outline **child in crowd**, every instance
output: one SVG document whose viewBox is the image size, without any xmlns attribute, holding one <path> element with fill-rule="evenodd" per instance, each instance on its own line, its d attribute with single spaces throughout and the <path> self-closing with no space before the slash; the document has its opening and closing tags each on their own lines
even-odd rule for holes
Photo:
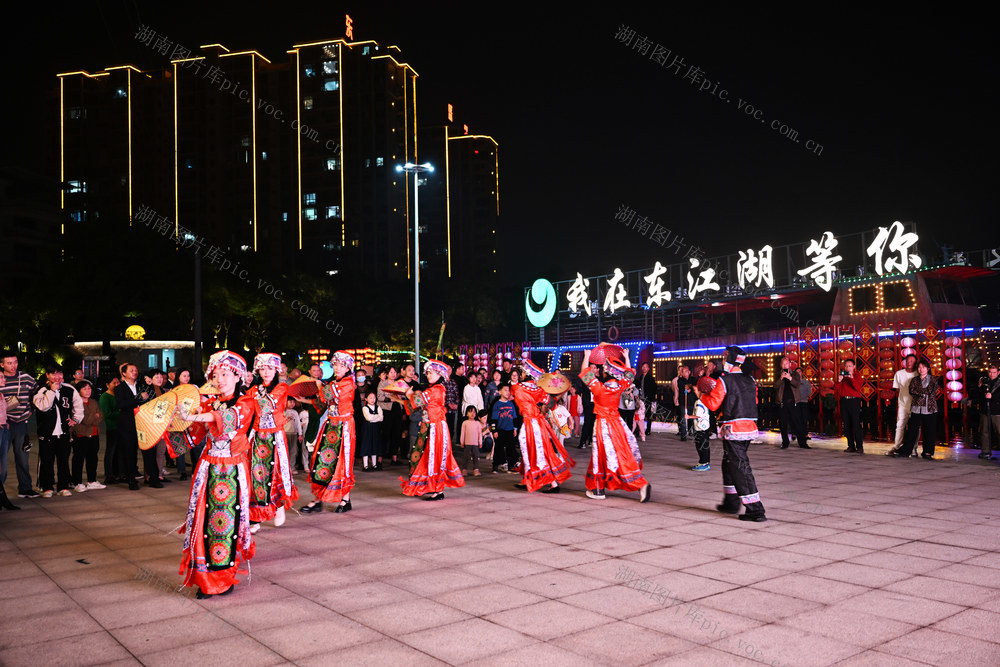
<svg viewBox="0 0 1000 667">
<path fill-rule="evenodd" d="M 364 399 L 365 403 L 361 409 L 362 415 L 366 423 L 361 438 L 361 454 L 363 458 L 363 472 L 369 472 L 382 469 L 378 462 L 378 458 L 382 440 L 381 429 L 384 414 L 382 408 L 378 405 L 376 392 L 369 390 Z"/>
<path fill-rule="evenodd" d="M 80 424 L 73 426 L 73 435 L 72 448 L 73 452 L 71 482 L 76 492 L 107 488 L 98 481 L 97 474 L 98 453 L 100 448 L 99 435 L 99 426 L 104 417 L 97 400 L 92 398 L 93 386 L 88 380 L 81 380 L 76 386 L 84 405 L 84 417 Z M 85 464 L 89 483 L 84 485 L 82 477 Z"/>
<path fill-rule="evenodd" d="M 562 394 L 556 400 L 556 405 L 551 411 L 555 421 L 556 428 L 554 429 L 561 444 L 565 445 L 565 440 L 572 432 L 573 417 L 566 405 L 567 394 Z"/>
<path fill-rule="evenodd" d="M 482 424 L 478 417 L 478 412 L 475 406 L 471 405 L 466 408 L 465 414 L 466 418 L 462 425 L 460 443 L 464 450 L 463 465 L 463 475 L 468 476 L 471 470 L 472 476 L 480 476 L 479 463 L 479 452 L 483 442 Z"/>
<path fill-rule="evenodd" d="M 568 394 L 564 396 L 570 417 L 570 423 L 571 435 L 579 438 L 582 421 L 583 411 L 582 401 L 575 387 L 571 385 Z"/>
<path fill-rule="evenodd" d="M 303 470 L 307 473 L 311 472 L 310 463 L 315 443 L 315 439 L 311 441 L 307 440 L 305 436 L 307 431 L 310 417 L 309 410 L 302 406 L 299 412 L 300 429 L 303 435 L 304 447 L 301 448 Z M 296 461 L 295 467 L 297 471 L 300 462 Z"/>
<path fill-rule="evenodd" d="M 487 460 L 492 461 L 495 443 L 493 434 L 488 425 L 489 412 L 485 409 L 477 412 L 477 419 L 480 424 L 480 431 L 482 435 L 482 443 L 480 449 L 480 453 L 484 454 Z"/>
<path fill-rule="evenodd" d="M 290 452 L 301 451 L 302 449 L 301 445 L 303 441 L 303 432 L 297 403 L 294 398 L 288 397 L 286 402 L 284 431 L 285 429 L 285 440 Z M 292 461 L 293 470 L 301 461 Z"/>
<path fill-rule="evenodd" d="M 499 396 L 492 406 L 490 423 L 495 435 L 495 442 L 492 471 L 495 474 L 499 472 L 502 465 L 504 471 L 513 474 L 517 474 L 516 468 L 519 457 L 519 446 L 517 440 L 517 426 L 518 412 L 515 404 L 511 397 L 511 389 L 509 384 L 503 384 L 500 388 Z"/>
<path fill-rule="evenodd" d="M 715 380 L 707 376 L 702 378 L 692 387 L 697 398 L 694 404 L 693 423 L 694 439 L 699 458 L 699 463 L 690 469 L 694 471 L 710 471 L 710 415 L 709 411 L 701 399 L 703 393 L 709 393 L 715 384 Z"/>
</svg>

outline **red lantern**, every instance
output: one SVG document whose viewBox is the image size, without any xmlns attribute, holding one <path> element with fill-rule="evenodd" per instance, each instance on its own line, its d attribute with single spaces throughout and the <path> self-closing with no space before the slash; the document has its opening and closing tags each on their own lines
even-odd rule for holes
<svg viewBox="0 0 1000 667">
<path fill-rule="evenodd" d="M 824 340 L 819 342 L 819 348 L 821 352 L 823 351 L 832 350 L 834 346 L 832 341 Z"/>
<path fill-rule="evenodd" d="M 842 353 L 849 353 L 853 352 L 854 346 L 853 342 L 844 340 L 840 343 L 839 348 Z"/>
<path fill-rule="evenodd" d="M 820 365 L 821 369 L 826 370 L 831 370 L 834 366 L 834 362 L 831 360 L 825 359 L 820 361 Z"/>
<path fill-rule="evenodd" d="M 945 339 L 945 344 L 950 347 L 960 347 L 962 343 L 961 338 L 954 336 L 950 336 Z"/>
</svg>

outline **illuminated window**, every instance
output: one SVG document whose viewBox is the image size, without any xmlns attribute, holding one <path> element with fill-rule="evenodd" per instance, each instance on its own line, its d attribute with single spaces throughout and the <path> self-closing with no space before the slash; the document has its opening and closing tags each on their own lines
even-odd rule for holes
<svg viewBox="0 0 1000 667">
<path fill-rule="evenodd" d="M 282 220 L 283 222 L 287 222 L 288 218 L 288 214 L 287 212 L 283 212 L 282 215 Z"/>
<path fill-rule="evenodd" d="M 316 193 L 306 193 L 303 198 L 305 204 L 316 204 Z"/>
<path fill-rule="evenodd" d="M 86 119 L 87 115 L 86 112 L 86 108 L 82 107 L 74 107 L 69 110 L 69 118 L 75 120 Z"/>
<path fill-rule="evenodd" d="M 67 182 L 67 193 L 83 193 L 87 192 L 87 185 L 85 181 L 75 180 L 71 180 Z"/>
<path fill-rule="evenodd" d="M 312 109 L 313 107 L 313 98 L 310 96 L 306 96 L 308 97 L 303 98 L 303 105 L 305 109 Z"/>
<path fill-rule="evenodd" d="M 339 218 L 340 214 L 340 205 L 336 206 L 330 206 L 326 207 L 326 218 L 329 219 Z"/>
<path fill-rule="evenodd" d="M 327 79 L 324 83 L 324 91 L 337 91 L 339 88 L 339 83 L 337 79 Z"/>
<path fill-rule="evenodd" d="M 338 74 L 338 64 L 334 59 L 329 61 L 323 61 L 323 74 L 325 75 Z"/>
<path fill-rule="evenodd" d="M 315 66 L 311 64 L 306 64 L 303 69 L 304 75 L 307 78 L 312 78 L 316 76 Z"/>
<path fill-rule="evenodd" d="M 368 46 L 364 46 L 363 48 L 362 55 L 369 55 L 370 53 L 370 47 Z"/>
<path fill-rule="evenodd" d="M 852 306 L 852 310 L 857 313 L 864 312 L 873 312 L 877 310 L 877 295 L 875 286 L 868 286 L 866 287 L 859 287 L 851 289 Z"/>
<path fill-rule="evenodd" d="M 371 160 L 369 159 L 365 159 L 365 165 L 364 165 L 366 168 L 371 166 Z"/>
<path fill-rule="evenodd" d="M 250 139 L 249 135 L 245 135 L 241 137 L 240 141 L 240 145 L 243 147 L 249 147 L 250 145 Z"/>
<path fill-rule="evenodd" d="M 359 240 L 356 239 L 351 241 L 351 246 L 354 247 L 358 247 L 359 245 Z"/>
<path fill-rule="evenodd" d="M 127 98 L 127 93 L 125 88 L 117 88 L 113 94 L 113 98 L 119 99 L 120 98 Z"/>
<path fill-rule="evenodd" d="M 384 161 L 382 157 L 378 157 L 377 159 L 376 157 L 376 166 L 382 166 L 384 165 Z"/>
<path fill-rule="evenodd" d="M 303 209 L 304 217 L 307 220 L 313 221 L 317 220 L 317 213 L 315 208 L 310 208 Z"/>
<path fill-rule="evenodd" d="M 883 304 L 885 310 L 908 309 L 914 306 L 911 290 L 908 283 L 889 283 L 882 286 L 883 294 Z"/>
<path fill-rule="evenodd" d="M 84 211 L 77 210 L 70 212 L 70 219 L 74 222 L 83 222 L 86 218 L 86 212 Z"/>
<path fill-rule="evenodd" d="M 331 158 L 326 160 L 326 170 L 330 171 L 339 169 L 339 162 L 336 158 Z"/>
<path fill-rule="evenodd" d="M 267 153 L 266 151 L 262 151 L 261 156 L 262 161 L 266 161 L 267 159 Z"/>
</svg>

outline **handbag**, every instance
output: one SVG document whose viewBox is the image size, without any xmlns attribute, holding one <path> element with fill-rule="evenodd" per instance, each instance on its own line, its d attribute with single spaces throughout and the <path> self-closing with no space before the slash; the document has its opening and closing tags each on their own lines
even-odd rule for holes
<svg viewBox="0 0 1000 667">
<path fill-rule="evenodd" d="M 16 395 L 12 395 L 5 398 L 6 407 L 8 411 L 12 410 L 18 407 L 20 403 Z"/>
</svg>

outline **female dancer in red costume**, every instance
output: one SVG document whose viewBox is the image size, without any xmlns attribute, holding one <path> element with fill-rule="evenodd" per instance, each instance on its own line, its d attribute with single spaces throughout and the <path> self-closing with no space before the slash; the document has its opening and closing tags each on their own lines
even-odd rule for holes
<svg viewBox="0 0 1000 667">
<path fill-rule="evenodd" d="M 316 399 L 329 406 L 319 425 L 319 436 L 313 452 L 310 477 L 312 490 L 316 499 L 301 509 L 304 514 L 322 512 L 324 502 L 338 504 L 334 512 L 341 513 L 352 511 L 350 493 L 355 483 L 353 468 L 356 445 L 356 438 L 353 414 L 353 404 L 355 385 L 353 374 L 354 358 L 344 351 L 337 351 L 331 358 L 335 378 L 325 385 L 317 379 L 320 392 Z"/>
<path fill-rule="evenodd" d="M 588 386 L 593 396 L 595 417 L 592 458 L 586 477 L 587 497 L 595 499 L 605 499 L 605 490 L 640 491 L 640 503 L 650 500 L 651 488 L 641 472 L 641 457 L 635 437 L 621 417 L 618 409 L 621 393 L 630 386 L 635 371 L 611 359 L 604 366 L 612 377 L 604 382 L 598 377 L 599 367 L 594 363 L 580 378 Z"/>
<path fill-rule="evenodd" d="M 260 522 L 273 519 L 276 527 L 285 523 L 285 509 L 292 509 L 292 503 L 299 498 L 298 490 L 292 482 L 284 429 L 288 385 L 278 382 L 277 375 L 280 371 L 281 359 L 279 355 L 271 353 L 261 353 L 254 358 L 254 370 L 258 375 L 260 383 L 255 385 L 256 391 L 250 392 L 255 402 L 256 420 L 250 460 L 251 482 L 250 518 L 252 532 L 257 532 Z"/>
<path fill-rule="evenodd" d="M 428 421 L 428 427 L 425 447 L 416 465 L 412 470 L 409 478 L 400 478 L 403 494 L 410 496 L 423 495 L 425 500 L 439 500 L 445 497 L 443 491 L 446 486 L 455 488 L 464 486 L 464 479 L 451 450 L 451 442 L 446 417 L 445 401 L 446 389 L 443 381 L 450 371 L 449 366 L 443 362 L 432 360 L 427 362 L 425 370 L 430 386 L 417 394 L 411 388 L 406 395 L 417 407 L 424 406 L 424 419 Z"/>
<path fill-rule="evenodd" d="M 240 561 L 247 561 L 254 556 L 255 547 L 249 521 L 249 480 L 247 432 L 254 414 L 254 401 L 251 396 L 238 393 L 239 383 L 246 374 L 246 364 L 242 357 L 226 349 L 211 356 L 206 374 L 221 392 L 208 412 L 181 414 L 186 421 L 205 422 L 208 428 L 208 444 L 194 472 L 184 532 L 184 554 L 180 568 L 180 574 L 186 573 L 184 586 L 197 585 L 199 599 L 230 592 L 238 582 L 236 576 L 247 572 L 238 570 Z"/>
<path fill-rule="evenodd" d="M 523 360 L 522 365 L 525 381 L 512 383 L 512 396 L 523 419 L 523 425 L 518 435 L 522 457 L 522 483 L 531 493 L 548 484 L 542 493 L 560 493 L 559 483 L 566 481 L 571 475 L 571 468 L 576 463 L 568 454 L 553 431 L 548 421 L 538 408 L 539 403 L 549 404 L 549 394 L 530 380 L 540 378 L 544 373 L 540 367 L 528 360 Z"/>
</svg>

